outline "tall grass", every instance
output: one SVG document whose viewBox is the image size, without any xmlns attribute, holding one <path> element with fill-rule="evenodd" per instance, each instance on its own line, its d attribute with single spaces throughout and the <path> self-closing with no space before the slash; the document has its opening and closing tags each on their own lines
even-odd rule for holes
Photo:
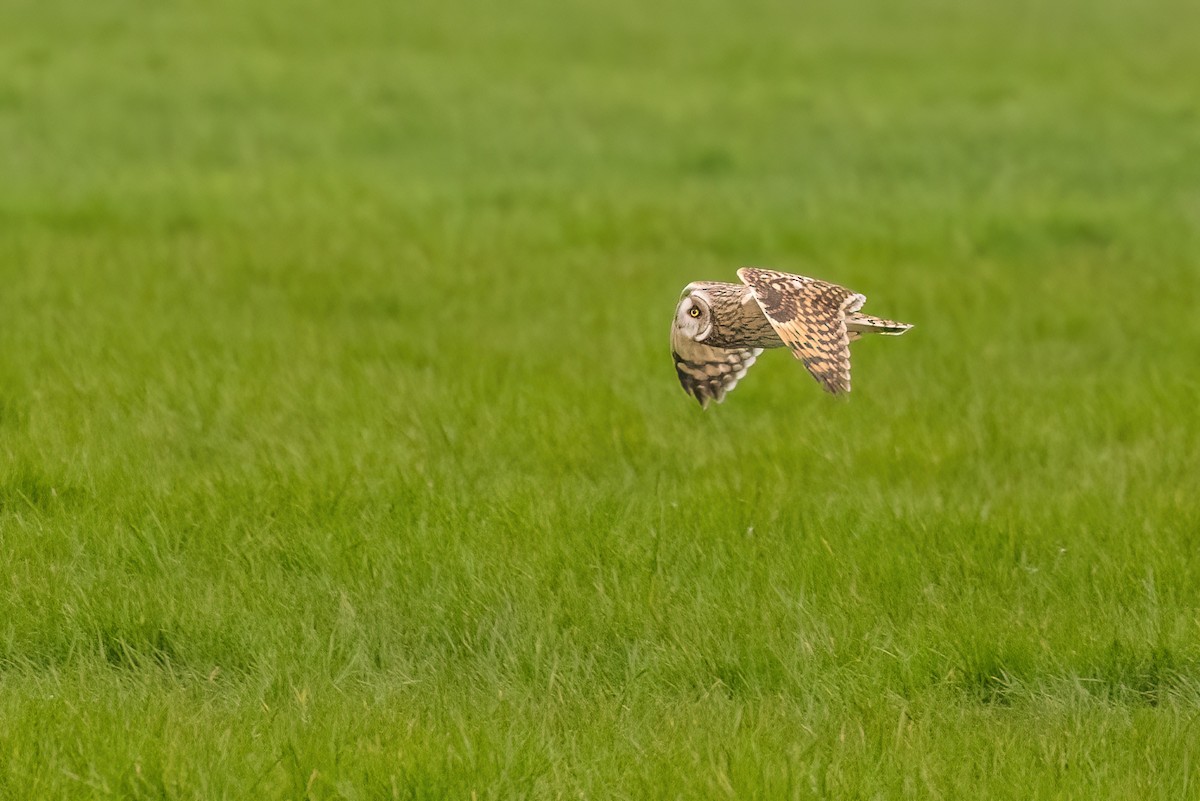
<svg viewBox="0 0 1200 801">
<path fill-rule="evenodd" d="M 1003 6 L 978 2 L 659 3 L 344 3 L 80 4 L 56 0 L 0 10 L 0 703 L 0 796 L 220 798 L 1187 797 L 1194 794 L 1200 671 L 1197 355 L 1200 351 L 1200 152 L 1194 5 L 1168 0 Z M 855 345 L 855 391 L 847 403 L 829 399 L 785 353 L 767 353 L 723 406 L 702 413 L 674 382 L 665 334 L 679 289 L 692 279 L 729 279 L 743 263 L 814 274 L 867 293 L 870 311 L 917 324 L 904 338 Z"/>
</svg>

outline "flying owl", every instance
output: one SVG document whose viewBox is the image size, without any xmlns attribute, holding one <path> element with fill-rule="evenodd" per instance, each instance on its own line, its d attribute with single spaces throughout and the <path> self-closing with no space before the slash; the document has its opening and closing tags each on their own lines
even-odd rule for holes
<svg viewBox="0 0 1200 801">
<path fill-rule="evenodd" d="M 674 318 L 671 335 L 673 358 L 681 386 L 705 408 L 713 400 L 719 403 L 746 373 L 764 349 L 787 346 L 826 391 L 836 394 L 850 392 L 850 343 L 868 333 L 900 335 L 913 326 L 860 313 L 866 297 L 843 287 L 812 278 L 748 266 L 736 272 L 743 283 L 694 282 L 684 287 Z"/>
</svg>

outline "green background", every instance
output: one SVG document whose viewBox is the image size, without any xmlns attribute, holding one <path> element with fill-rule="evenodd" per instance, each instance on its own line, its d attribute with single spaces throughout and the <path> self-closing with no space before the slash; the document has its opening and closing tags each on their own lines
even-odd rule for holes
<svg viewBox="0 0 1200 801">
<path fill-rule="evenodd" d="M 1200 752 L 1200 429 L 1196 408 L 1200 354 L 1200 6 L 1181 0 L 686 2 L 182 2 L 11 0 L 0 13 L 0 796 L 14 798 L 1182 798 L 1195 793 Z M 867 294 L 869 312 L 916 324 L 905 337 L 856 343 L 854 394 L 831 399 L 783 352 L 766 353 L 725 404 L 702 412 L 675 382 L 666 334 L 680 288 L 694 279 L 730 280 L 745 263 L 815 275 Z"/>
</svg>

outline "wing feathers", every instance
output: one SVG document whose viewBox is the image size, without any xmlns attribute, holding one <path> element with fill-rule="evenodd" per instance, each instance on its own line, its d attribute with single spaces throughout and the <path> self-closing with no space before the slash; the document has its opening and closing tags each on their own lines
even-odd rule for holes
<svg viewBox="0 0 1200 801">
<path fill-rule="evenodd" d="M 721 402 L 729 391 L 733 389 L 761 353 L 762 348 L 727 349 L 717 348 L 694 342 L 689 342 L 681 349 L 687 352 L 682 356 L 678 349 L 672 352 L 678 377 L 683 388 L 699 402 L 705 409 L 710 401 Z"/>
<path fill-rule="evenodd" d="M 813 376 L 828 391 L 837 394 L 850 391 L 850 369 L 849 338 L 845 318 L 848 313 L 856 312 L 865 302 L 865 297 L 837 285 L 800 276 L 755 268 L 743 268 L 737 271 L 739 278 L 751 289 L 758 304 L 780 338 Z"/>
</svg>

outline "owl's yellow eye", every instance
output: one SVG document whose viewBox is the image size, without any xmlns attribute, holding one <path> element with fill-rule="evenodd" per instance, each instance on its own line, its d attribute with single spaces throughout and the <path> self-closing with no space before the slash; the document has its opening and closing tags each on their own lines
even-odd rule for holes
<svg viewBox="0 0 1200 801">
<path fill-rule="evenodd" d="M 698 318 L 701 313 L 699 307 L 694 307 L 689 311 L 689 315 L 694 318 Z"/>
</svg>

